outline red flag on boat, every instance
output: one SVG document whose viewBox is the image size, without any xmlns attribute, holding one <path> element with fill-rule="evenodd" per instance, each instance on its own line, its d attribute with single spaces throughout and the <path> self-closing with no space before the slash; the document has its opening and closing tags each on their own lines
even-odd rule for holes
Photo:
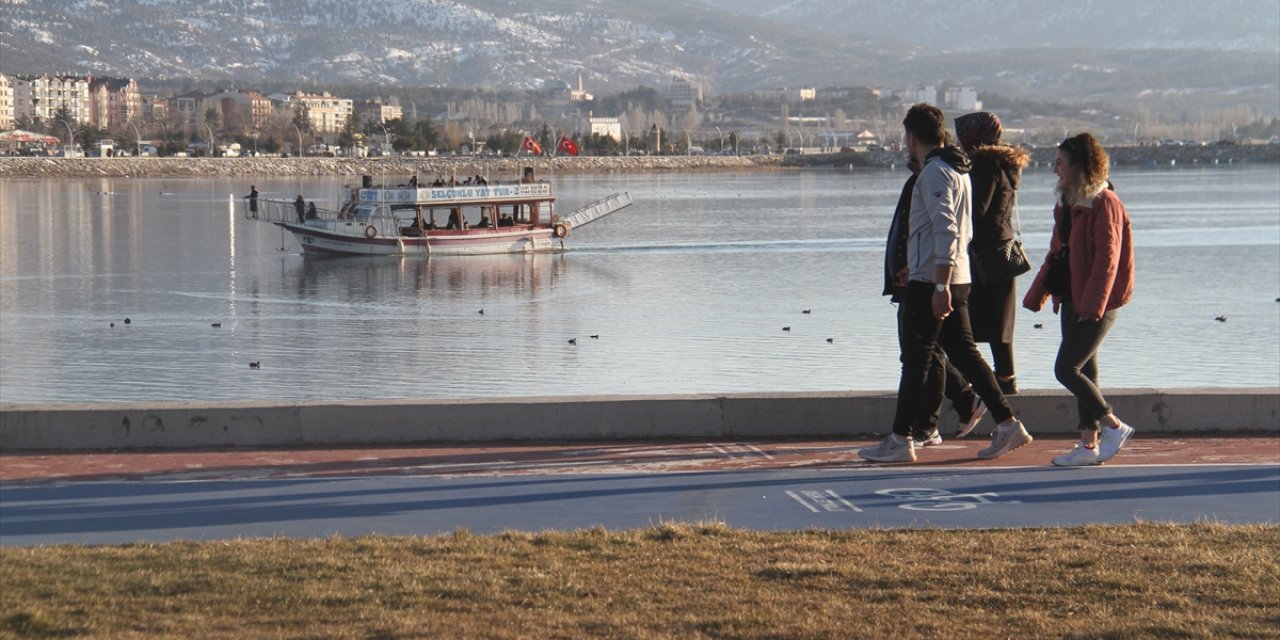
<svg viewBox="0 0 1280 640">
<path fill-rule="evenodd" d="M 542 148 L 532 137 L 526 136 L 522 144 L 522 149 L 535 155 L 542 155 Z"/>
<path fill-rule="evenodd" d="M 579 148 L 575 143 L 566 136 L 562 136 L 557 146 L 559 151 L 563 152 L 576 157 L 579 153 Z"/>
</svg>

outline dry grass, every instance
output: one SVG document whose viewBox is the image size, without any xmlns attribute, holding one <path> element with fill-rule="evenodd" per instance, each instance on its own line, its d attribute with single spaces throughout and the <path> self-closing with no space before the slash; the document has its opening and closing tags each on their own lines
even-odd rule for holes
<svg viewBox="0 0 1280 640">
<path fill-rule="evenodd" d="M 479 537 L 463 532 L 432 538 L 284 539 L 89 547 L 0 548 L 0 638 L 23 638 L 879 638 L 1280 638 L 1280 526 L 1149 525 L 986 531 L 849 531 L 751 532 L 714 525 L 667 525 L 631 532 L 512 533 Z"/>
</svg>

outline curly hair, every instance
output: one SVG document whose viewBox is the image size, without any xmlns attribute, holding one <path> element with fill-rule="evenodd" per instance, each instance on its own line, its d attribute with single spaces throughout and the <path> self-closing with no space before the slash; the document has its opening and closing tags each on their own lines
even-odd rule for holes
<svg viewBox="0 0 1280 640">
<path fill-rule="evenodd" d="M 1079 172 L 1079 182 L 1070 186 L 1064 196 L 1070 196 L 1067 201 L 1072 202 L 1081 198 L 1094 196 L 1107 186 L 1109 177 L 1109 156 L 1095 137 L 1088 132 L 1084 132 L 1064 140 L 1057 148 L 1067 155 L 1069 164 Z"/>
</svg>

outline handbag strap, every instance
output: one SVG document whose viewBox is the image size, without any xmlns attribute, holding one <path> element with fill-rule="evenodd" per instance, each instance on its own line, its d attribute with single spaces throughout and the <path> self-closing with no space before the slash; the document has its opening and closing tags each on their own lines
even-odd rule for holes
<svg viewBox="0 0 1280 640">
<path fill-rule="evenodd" d="M 1020 213 L 1018 203 L 1017 191 L 1014 189 L 1013 196 L 1013 215 L 1016 227 L 1015 228 L 1017 238 L 1020 240 L 1022 234 L 1020 220 Z"/>
</svg>

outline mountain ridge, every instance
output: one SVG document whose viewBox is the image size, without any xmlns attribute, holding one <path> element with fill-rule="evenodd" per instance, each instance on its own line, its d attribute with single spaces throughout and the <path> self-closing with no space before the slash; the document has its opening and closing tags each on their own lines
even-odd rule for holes
<svg viewBox="0 0 1280 640">
<path fill-rule="evenodd" d="M 784 5 L 757 0 L 648 1 L 600 0 L 544 0 L 535 6 L 511 0 L 392 0 L 358 5 L 342 0 L 206 0 L 194 6 L 183 0 L 0 0 L 0 70 L 10 73 L 77 72 L 158 80 L 193 79 L 216 84 L 294 83 L 319 86 L 361 83 L 513 90 L 537 89 L 583 77 L 587 89 L 596 93 L 667 84 L 673 76 L 702 80 L 711 93 L 734 93 L 774 87 L 877 86 L 896 88 L 952 81 L 974 84 L 979 90 L 1017 96 L 1099 100 L 1115 103 L 1150 100 L 1153 108 L 1165 106 L 1158 96 L 1181 96 L 1197 109 L 1244 102 L 1262 113 L 1280 110 L 1280 56 L 1269 50 L 1181 50 L 1034 47 L 1010 48 L 1020 40 L 1010 37 L 1001 49 L 927 47 L 901 38 L 916 32 L 890 28 L 895 12 L 869 0 L 794 0 Z M 922 12 L 913 28 L 923 34 L 949 24 L 961 34 L 974 31 L 984 4 L 967 0 L 918 0 Z M 1056 21 L 1064 31 L 1082 30 L 1101 3 L 1089 0 L 1063 8 L 1046 0 L 1027 0 L 1028 14 L 1011 25 L 1042 18 Z M 1152 2 L 1124 4 L 1110 10 L 1115 23 L 1133 24 L 1150 15 Z M 1183 18 L 1145 25 L 1177 36 L 1190 28 Z M 1224 0 L 1228 9 L 1259 5 L 1259 0 Z M 1265 29 L 1279 14 L 1256 21 Z M 1247 39 L 1256 25 L 1236 31 Z M 995 0 L 994 8 L 1007 7 L 1011 0 Z M 1180 7 L 1190 0 L 1168 0 Z"/>
</svg>

